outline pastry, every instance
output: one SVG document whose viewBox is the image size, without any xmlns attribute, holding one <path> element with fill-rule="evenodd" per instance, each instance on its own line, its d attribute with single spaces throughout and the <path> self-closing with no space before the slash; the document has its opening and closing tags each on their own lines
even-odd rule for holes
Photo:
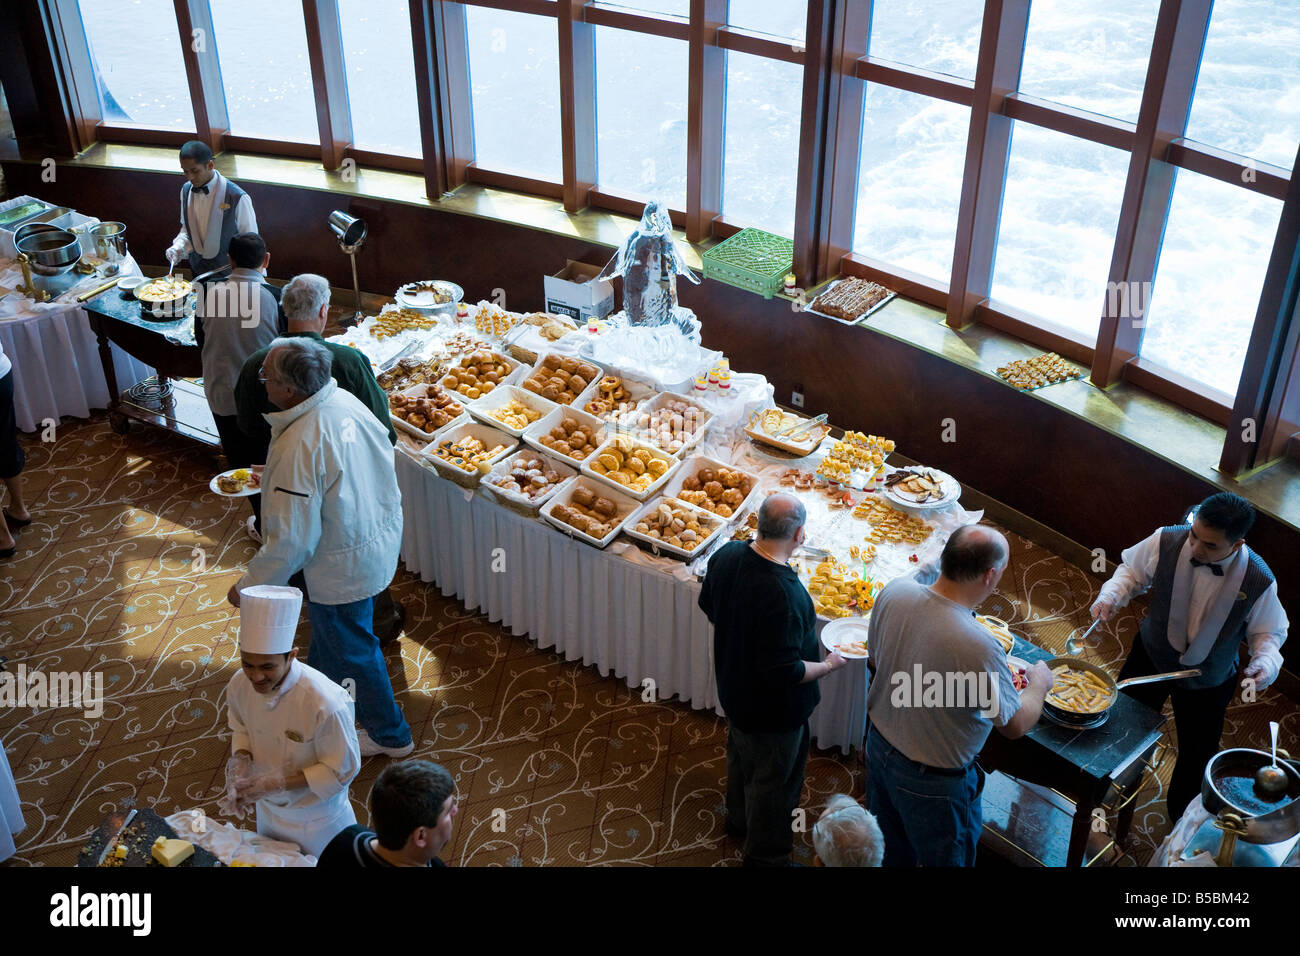
<svg viewBox="0 0 1300 956">
<path fill-rule="evenodd" d="M 890 290 L 872 281 L 855 277 L 843 279 L 813 301 L 811 308 L 844 321 L 854 321 L 883 299 L 892 294 Z"/>
<path fill-rule="evenodd" d="M 696 474 L 683 479 L 678 497 L 687 502 L 724 518 L 730 518 L 756 485 L 756 478 L 747 474 L 724 466 L 717 468 L 706 466 L 699 469 Z"/>
<path fill-rule="evenodd" d="M 706 540 L 722 522 L 688 507 L 679 499 L 664 497 L 653 511 L 647 512 L 635 527 L 636 531 L 645 536 L 665 542 L 686 551 L 693 551 Z"/>
<path fill-rule="evenodd" d="M 542 417 L 543 412 L 512 398 L 507 404 L 487 412 L 487 416 L 504 424 L 515 431 L 521 431 L 529 425 Z"/>
<path fill-rule="evenodd" d="M 522 455 L 510 462 L 506 473 L 489 480 L 489 484 L 533 500 L 545 498 L 564 480 L 557 471 L 539 458 Z"/>
</svg>

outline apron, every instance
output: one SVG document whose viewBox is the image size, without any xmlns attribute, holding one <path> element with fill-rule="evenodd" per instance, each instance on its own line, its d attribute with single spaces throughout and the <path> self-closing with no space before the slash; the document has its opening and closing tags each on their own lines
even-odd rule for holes
<svg viewBox="0 0 1300 956">
<path fill-rule="evenodd" d="M 330 840 L 345 828 L 357 822 L 346 788 L 328 801 L 303 809 L 277 807 L 267 799 L 259 800 L 256 805 L 257 817 L 257 831 L 260 835 L 297 844 L 304 854 L 318 857 Z"/>
</svg>

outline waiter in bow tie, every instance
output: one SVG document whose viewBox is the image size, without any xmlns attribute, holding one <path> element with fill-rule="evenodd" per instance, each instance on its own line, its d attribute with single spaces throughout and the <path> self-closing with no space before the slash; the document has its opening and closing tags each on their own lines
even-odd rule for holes
<svg viewBox="0 0 1300 956">
<path fill-rule="evenodd" d="M 180 150 L 180 166 L 187 179 L 180 192 L 180 230 L 165 254 L 169 263 L 175 264 L 188 257 L 188 264 L 194 277 L 227 266 L 227 250 L 231 239 L 237 235 L 258 232 L 251 199 L 239 186 L 223 177 L 214 167 L 212 150 L 205 144 L 193 139 L 185 143 Z"/>
<path fill-rule="evenodd" d="M 1091 608 L 1092 617 L 1107 621 L 1134 596 L 1150 589 L 1149 609 L 1118 679 L 1198 667 L 1201 676 L 1132 687 L 1123 692 L 1159 711 L 1171 695 L 1179 750 L 1166 801 L 1171 822 L 1176 821 L 1199 791 L 1207 761 L 1218 751 L 1226 710 L 1237 685 L 1238 653 L 1243 640 L 1248 644 L 1250 658 L 1240 677 L 1260 692 L 1276 679 L 1282 664 L 1281 648 L 1290 625 L 1278 598 L 1276 581 L 1267 564 L 1245 544 L 1245 536 L 1254 523 L 1255 510 L 1243 497 L 1218 492 L 1196 507 L 1191 524 L 1162 528 L 1122 553 L 1122 562 Z"/>
</svg>

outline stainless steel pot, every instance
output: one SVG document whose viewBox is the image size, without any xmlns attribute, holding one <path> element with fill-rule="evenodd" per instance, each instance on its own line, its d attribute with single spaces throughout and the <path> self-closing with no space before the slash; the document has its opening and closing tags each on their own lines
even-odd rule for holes
<svg viewBox="0 0 1300 956">
<path fill-rule="evenodd" d="M 15 245 L 26 237 L 37 233 L 59 231 L 60 227 L 55 226 L 48 223 L 28 222 L 18 227 L 14 233 L 14 241 Z"/>
<path fill-rule="evenodd" d="M 126 256 L 127 248 L 125 239 L 126 225 L 120 222 L 102 222 L 90 228 L 90 234 L 94 247 L 95 254 L 109 262 L 119 262 Z"/>
<path fill-rule="evenodd" d="M 36 232 L 24 237 L 16 243 L 17 251 L 28 256 L 32 271 L 40 275 L 51 276 L 59 275 L 71 269 L 80 259 L 81 251 L 78 238 L 70 232 L 60 229 L 48 231 Z"/>
<path fill-rule="evenodd" d="M 1278 759 L 1286 775 L 1288 787 L 1283 799 L 1270 802 L 1253 793 L 1254 774 L 1262 766 L 1272 763 L 1272 756 L 1266 752 L 1244 748 L 1235 748 L 1222 751 L 1210 760 L 1204 773 L 1201 792 L 1203 805 L 1210 814 L 1218 816 L 1225 811 L 1240 817 L 1245 829 L 1237 837 L 1249 843 L 1265 845 L 1281 842 L 1300 832 L 1300 765 L 1295 761 Z"/>
</svg>

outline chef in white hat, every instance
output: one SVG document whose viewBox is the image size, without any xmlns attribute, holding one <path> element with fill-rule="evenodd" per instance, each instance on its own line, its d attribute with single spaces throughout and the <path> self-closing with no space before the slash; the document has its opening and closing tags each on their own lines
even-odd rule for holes
<svg viewBox="0 0 1300 956">
<path fill-rule="evenodd" d="M 298 844 L 305 854 L 317 855 L 334 835 L 357 821 L 349 800 L 348 785 L 360 769 L 360 754 L 350 697 L 342 687 L 298 659 L 293 645 L 303 594 L 294 587 L 259 585 L 241 590 L 240 672 L 233 676 L 227 688 L 228 718 L 233 734 L 232 755 L 227 765 L 227 790 L 219 809 L 240 818 L 255 805 L 258 834 Z"/>
</svg>

